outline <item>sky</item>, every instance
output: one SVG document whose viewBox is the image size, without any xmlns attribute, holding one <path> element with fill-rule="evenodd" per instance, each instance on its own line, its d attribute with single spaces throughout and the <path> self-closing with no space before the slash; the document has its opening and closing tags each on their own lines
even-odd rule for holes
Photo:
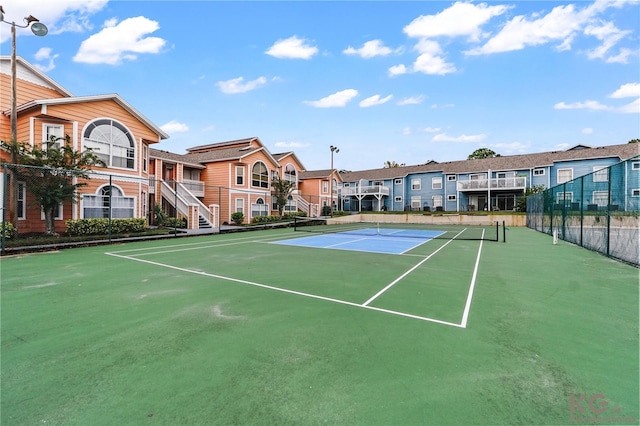
<svg viewBox="0 0 640 426">
<path fill-rule="evenodd" d="M 560 150 L 580 144 L 595 146 L 621 144 L 640 137 L 640 4 L 638 0 L 611 1 L 305 1 L 209 1 L 1 0 L 6 21 L 24 24 L 23 17 L 33 14 L 50 29 L 45 37 L 36 37 L 27 29 L 17 29 L 17 53 L 76 96 L 116 93 L 171 136 L 153 147 L 181 154 L 189 147 L 257 136 L 272 153 L 294 151 L 307 170 L 330 169 L 332 156 L 335 169 L 352 171 L 381 168 L 389 161 L 407 165 L 462 160 L 478 148 L 489 148 L 502 156 Z M 1 24 L 0 51 L 5 56 L 11 53 L 10 24 Z"/>
</svg>

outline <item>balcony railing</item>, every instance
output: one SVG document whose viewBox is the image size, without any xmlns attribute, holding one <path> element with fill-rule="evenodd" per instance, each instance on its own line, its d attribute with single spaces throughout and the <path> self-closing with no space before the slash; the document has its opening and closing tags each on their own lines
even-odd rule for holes
<svg viewBox="0 0 640 426">
<path fill-rule="evenodd" d="M 460 191 L 489 190 L 497 190 L 526 189 L 526 177 L 511 177 L 509 178 L 479 179 L 475 180 L 459 181 L 457 183 L 457 190 Z"/>
<path fill-rule="evenodd" d="M 343 196 L 364 196 L 369 195 L 384 196 L 388 196 L 390 191 L 388 187 L 380 185 L 372 185 L 370 186 L 358 186 L 354 187 L 340 188 L 341 194 Z"/>
<path fill-rule="evenodd" d="M 190 191 L 194 196 L 199 197 L 204 197 L 205 190 L 205 186 L 204 182 L 200 181 L 188 180 L 184 179 L 182 183 L 184 187 Z"/>
</svg>

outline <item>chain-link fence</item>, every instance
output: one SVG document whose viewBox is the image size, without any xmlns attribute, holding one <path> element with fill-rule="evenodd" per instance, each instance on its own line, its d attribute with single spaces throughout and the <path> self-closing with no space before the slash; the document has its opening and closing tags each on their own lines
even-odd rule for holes
<svg viewBox="0 0 640 426">
<path fill-rule="evenodd" d="M 601 169 L 551 188 L 527 198 L 527 223 L 528 227 L 603 254 L 640 267 L 640 155 L 630 159 L 609 167 Z"/>
</svg>

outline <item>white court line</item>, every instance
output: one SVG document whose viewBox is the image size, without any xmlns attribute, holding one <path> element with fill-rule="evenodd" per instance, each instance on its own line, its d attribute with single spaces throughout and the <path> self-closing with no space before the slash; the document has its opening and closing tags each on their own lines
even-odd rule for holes
<svg viewBox="0 0 640 426">
<path fill-rule="evenodd" d="M 233 282 L 281 292 L 311 298 L 336 303 L 364 309 L 372 310 L 409 318 L 446 325 L 462 329 L 461 325 L 445 321 L 385 309 L 367 306 L 352 302 L 316 295 L 291 290 L 239 279 L 212 274 L 200 271 L 196 271 L 165 264 L 161 263 L 113 253 L 105 252 L 106 255 L 112 256 L 120 258 L 149 264 L 189 273 L 210 277 Z"/>
<path fill-rule="evenodd" d="M 485 242 L 481 239 L 479 248 L 476 260 L 471 282 L 465 306 L 462 318 L 461 325 L 462 328 L 466 328 L 466 326 L 470 309 L 478 271 L 483 242 Z M 482 233 L 482 239 L 484 236 L 484 229 Z"/>
<path fill-rule="evenodd" d="M 437 253 L 445 247 L 464 231 L 464 229 L 461 231 L 439 248 L 421 261 L 392 282 L 385 287 L 364 303 L 363 302 L 363 307 L 368 305 L 385 292 L 417 268 Z"/>
</svg>

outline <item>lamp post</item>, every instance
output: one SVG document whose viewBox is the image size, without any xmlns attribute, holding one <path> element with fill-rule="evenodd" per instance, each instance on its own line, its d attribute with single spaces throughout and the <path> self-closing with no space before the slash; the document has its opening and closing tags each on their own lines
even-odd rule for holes
<svg viewBox="0 0 640 426">
<path fill-rule="evenodd" d="M 333 159 L 334 153 L 338 153 L 339 149 L 335 146 L 331 145 L 330 147 L 331 155 L 331 170 L 329 178 L 330 182 L 329 181 L 330 205 L 330 209 L 332 215 L 333 213 L 333 170 L 334 172 Z"/>
<path fill-rule="evenodd" d="M 17 100 L 16 91 L 16 27 L 23 28 L 30 28 L 34 35 L 39 36 L 44 36 L 48 33 L 48 29 L 45 24 L 40 23 L 38 19 L 30 15 L 24 18 L 26 25 L 19 25 L 14 22 L 4 21 L 4 10 L 0 4 L 0 21 L 11 25 L 12 44 L 11 63 L 11 137 L 11 143 L 17 143 L 17 109 L 16 104 Z"/>
</svg>

